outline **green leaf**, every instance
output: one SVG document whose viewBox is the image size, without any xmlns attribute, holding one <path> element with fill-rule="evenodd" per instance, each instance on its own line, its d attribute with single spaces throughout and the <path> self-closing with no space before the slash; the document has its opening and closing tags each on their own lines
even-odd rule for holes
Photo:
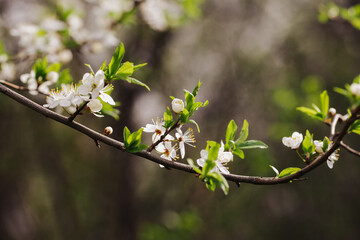
<svg viewBox="0 0 360 240">
<path fill-rule="evenodd" d="M 174 121 L 173 120 L 173 116 L 171 111 L 168 106 L 167 109 L 165 113 L 164 114 L 164 123 L 165 121 L 164 127 L 167 128 L 168 128 L 173 125 Z"/>
<path fill-rule="evenodd" d="M 213 141 L 207 141 L 207 149 L 209 153 L 208 155 L 208 159 L 214 161 L 217 159 L 219 150 L 220 148 L 220 144 Z"/>
<path fill-rule="evenodd" d="M 239 144 L 243 142 L 247 139 L 249 131 L 248 128 L 249 126 L 247 120 L 244 120 L 242 128 L 240 134 L 239 138 L 236 140 L 236 144 Z"/>
<path fill-rule="evenodd" d="M 116 102 L 115 106 L 105 102 L 104 101 L 100 99 L 101 102 L 103 106 L 101 110 L 101 113 L 108 116 L 112 117 L 116 120 L 120 120 L 119 119 L 120 110 L 116 109 L 115 107 L 120 105 L 120 103 L 118 102 Z"/>
<path fill-rule="evenodd" d="M 296 110 L 300 111 L 306 114 L 311 117 L 316 118 L 319 118 L 317 117 L 316 117 L 317 111 L 316 111 L 313 109 L 306 107 L 297 107 Z"/>
<path fill-rule="evenodd" d="M 134 71 L 136 71 L 143 67 L 147 65 L 147 63 L 143 63 L 143 64 L 134 65 L 133 68 Z"/>
<path fill-rule="evenodd" d="M 234 140 L 237 129 L 237 126 L 234 120 L 231 120 L 228 125 L 226 132 L 225 140 L 227 144 L 228 142 L 229 144 L 230 140 Z"/>
<path fill-rule="evenodd" d="M 202 172 L 203 176 L 209 175 L 207 174 L 214 168 L 216 164 L 215 165 L 215 161 L 207 159 L 205 162 L 204 166 L 202 170 Z"/>
<path fill-rule="evenodd" d="M 326 152 L 327 151 L 330 144 L 330 141 L 328 137 L 325 137 L 323 141 L 323 149 L 322 147 L 323 152 Z"/>
<path fill-rule="evenodd" d="M 180 115 L 180 120 L 182 123 L 186 123 L 187 122 L 189 117 L 189 113 L 187 109 L 184 108 Z"/>
<path fill-rule="evenodd" d="M 69 72 L 69 69 L 64 69 L 64 70 L 60 72 L 59 77 L 57 83 L 56 83 L 58 88 L 62 88 L 61 87 L 62 84 L 66 84 L 67 85 L 72 83 L 73 81 L 73 79 Z"/>
<path fill-rule="evenodd" d="M 116 78 L 122 79 L 123 80 L 127 80 L 128 82 L 127 77 L 128 77 L 132 75 L 134 71 L 134 67 L 133 63 L 127 61 L 127 62 L 124 63 L 120 65 L 120 67 L 116 72 L 115 74 Z"/>
<path fill-rule="evenodd" d="M 229 186 L 227 181 L 223 175 L 217 172 L 210 172 L 207 176 L 208 179 L 212 179 L 211 180 L 212 185 L 215 185 L 215 187 L 211 188 L 215 190 L 216 185 L 217 186 L 221 188 L 225 195 L 227 195 L 229 190 Z"/>
<path fill-rule="evenodd" d="M 321 112 L 323 116 L 323 120 L 326 120 L 329 110 L 329 97 L 326 90 L 324 91 L 320 94 L 320 98 Z"/>
<path fill-rule="evenodd" d="M 46 73 L 48 73 L 52 71 L 59 72 L 61 67 L 61 63 L 55 63 L 53 64 L 52 64 L 46 68 Z"/>
<path fill-rule="evenodd" d="M 285 177 L 293 174 L 299 171 L 300 170 L 302 169 L 294 167 L 290 167 L 288 168 L 287 168 L 281 171 L 279 175 L 279 178 Z"/>
<path fill-rule="evenodd" d="M 354 123 L 353 122 L 349 128 L 348 132 L 352 132 L 360 135 L 360 120 L 356 120 Z"/>
<path fill-rule="evenodd" d="M 99 70 L 103 70 L 105 73 L 106 68 L 106 64 L 107 64 L 106 60 L 105 60 L 100 67 Z"/>
<path fill-rule="evenodd" d="M 123 132 L 124 141 L 125 147 L 130 144 L 129 140 L 128 140 L 131 134 L 131 133 L 127 127 L 125 125 Z"/>
<path fill-rule="evenodd" d="M 309 153 L 311 154 L 315 151 L 315 147 L 313 141 L 313 137 L 307 129 L 306 134 L 306 135 L 302 143 L 302 146 L 304 153 Z"/>
<path fill-rule="evenodd" d="M 130 83 L 138 85 L 145 87 L 149 92 L 150 90 L 150 88 L 144 83 L 136 79 L 131 77 L 127 77 L 126 80 L 127 81 Z"/>
<path fill-rule="evenodd" d="M 238 149 L 235 149 L 231 152 L 236 155 L 242 159 L 244 159 L 244 152 L 242 150 Z"/>
<path fill-rule="evenodd" d="M 269 164 L 270 169 L 271 167 L 274 172 L 275 172 L 277 177 L 279 176 L 279 172 L 274 166 L 270 165 Z"/>
<path fill-rule="evenodd" d="M 197 94 L 199 90 L 199 89 L 202 84 L 200 81 L 200 79 L 198 83 L 199 84 L 197 84 L 192 93 L 192 94 L 195 98 Z"/>
<path fill-rule="evenodd" d="M 185 107 L 190 113 L 193 103 L 194 105 L 195 99 L 195 98 L 189 91 L 185 90 L 184 89 L 185 101 Z"/>
<path fill-rule="evenodd" d="M 198 124 L 196 124 L 198 123 L 193 120 L 191 119 L 190 118 L 189 122 L 195 124 L 195 125 L 197 129 L 198 133 L 200 133 L 200 129 Z"/>
<path fill-rule="evenodd" d="M 125 53 L 125 49 L 123 43 L 120 43 L 120 44 L 116 49 L 114 53 L 108 66 L 108 72 L 107 72 L 110 76 L 115 75 L 117 71 L 118 71 L 121 66 L 121 62 L 123 58 Z"/>
<path fill-rule="evenodd" d="M 256 148 L 265 149 L 269 147 L 264 143 L 260 141 L 256 140 L 247 140 L 247 141 L 239 143 L 235 143 L 237 144 L 235 145 L 237 149 L 252 149 Z"/>
<path fill-rule="evenodd" d="M 198 168 L 200 167 L 197 167 L 194 163 L 192 159 L 188 158 L 187 160 L 188 164 L 192 167 L 195 172 L 199 174 L 202 174 L 202 171 Z"/>
</svg>

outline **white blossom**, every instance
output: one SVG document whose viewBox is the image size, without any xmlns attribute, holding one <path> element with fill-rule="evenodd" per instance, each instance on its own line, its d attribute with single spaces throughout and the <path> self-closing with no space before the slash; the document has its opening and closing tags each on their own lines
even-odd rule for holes
<svg viewBox="0 0 360 240">
<path fill-rule="evenodd" d="M 303 140 L 303 135 L 301 133 L 295 132 L 294 132 L 291 137 L 283 137 L 282 139 L 282 143 L 286 146 L 291 148 L 292 149 L 298 149 Z"/>
<path fill-rule="evenodd" d="M 160 157 L 170 161 L 176 160 L 178 158 L 177 153 L 177 145 L 172 146 L 171 141 L 166 141 L 158 144 L 155 148 L 156 151 L 160 153 L 161 153 L 161 155 Z M 160 163 L 160 167 L 164 167 L 161 165 Z"/>
<path fill-rule="evenodd" d="M 228 174 L 230 173 L 226 167 L 223 165 L 226 165 L 228 162 L 233 161 L 233 155 L 231 152 L 225 151 L 224 150 L 224 145 L 221 141 L 221 146 L 219 150 L 217 158 L 215 161 L 216 166 L 210 171 L 215 171 L 219 173 L 223 173 Z M 205 165 L 205 163 L 208 158 L 208 152 L 207 150 L 203 150 L 200 152 L 201 158 L 197 159 L 197 164 L 202 167 L 206 166 Z"/>
<path fill-rule="evenodd" d="M 195 143 L 195 139 L 193 134 L 193 130 L 190 128 L 184 133 L 182 133 L 181 128 L 182 127 L 180 127 L 176 129 L 177 131 L 177 133 L 175 133 L 175 136 L 178 141 L 180 149 L 181 157 L 183 159 L 185 155 L 185 143 L 190 146 L 195 147 L 195 146 L 190 143 Z"/>
<path fill-rule="evenodd" d="M 155 142 L 160 139 L 160 137 L 164 134 L 166 130 L 164 126 L 164 122 L 162 120 L 158 119 L 156 121 L 152 120 L 153 124 L 146 124 L 143 131 L 145 132 L 154 133 L 152 137 L 152 142 Z"/>
<path fill-rule="evenodd" d="M 173 98 L 171 105 L 172 103 L 172 109 L 176 114 L 177 112 L 177 114 L 182 112 L 184 109 L 184 103 L 181 99 L 175 98 L 174 100 Z"/>
<path fill-rule="evenodd" d="M 104 130 L 104 135 L 106 135 L 107 136 L 112 134 L 113 132 L 113 128 L 111 126 L 107 126 Z"/>
</svg>

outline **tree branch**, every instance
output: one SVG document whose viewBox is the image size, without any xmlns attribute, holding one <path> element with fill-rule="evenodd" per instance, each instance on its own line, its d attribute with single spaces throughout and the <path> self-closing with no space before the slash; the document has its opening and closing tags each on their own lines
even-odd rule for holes
<svg viewBox="0 0 360 240">
<path fill-rule="evenodd" d="M 222 174 L 228 180 L 237 183 L 237 184 L 241 182 L 259 185 L 271 185 L 285 183 L 298 180 L 302 176 L 316 168 L 326 161 L 331 154 L 341 145 L 341 141 L 347 133 L 347 131 L 350 126 L 356 119 L 356 115 L 360 113 L 360 105 L 352 112 L 352 116 L 348 119 L 347 119 L 343 128 L 336 137 L 336 139 L 330 149 L 323 154 L 318 156 L 315 160 L 294 174 L 281 178 L 252 176 L 229 174 Z M 18 102 L 43 115 L 70 127 L 90 137 L 95 141 L 99 141 L 125 152 L 124 144 L 121 142 L 99 133 L 81 124 L 74 121 L 70 121 L 65 117 L 46 108 L 21 95 L 1 84 L 0 85 L 0 92 L 4 94 Z M 173 161 L 169 161 L 154 155 L 144 149 L 143 151 L 134 154 L 167 167 L 195 174 L 195 172 L 190 165 L 185 164 Z"/>
</svg>

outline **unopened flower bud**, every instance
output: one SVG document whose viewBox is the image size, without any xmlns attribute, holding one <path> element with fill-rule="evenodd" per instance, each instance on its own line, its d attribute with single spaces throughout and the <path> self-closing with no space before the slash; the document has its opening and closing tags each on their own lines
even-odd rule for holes
<svg viewBox="0 0 360 240">
<path fill-rule="evenodd" d="M 350 86 L 350 92 L 354 95 L 359 97 L 360 95 L 360 84 L 358 83 L 352 83 Z"/>
<path fill-rule="evenodd" d="M 104 131 L 104 135 L 106 135 L 107 136 L 112 134 L 113 132 L 113 131 L 112 127 L 109 126 L 105 128 Z"/>
<path fill-rule="evenodd" d="M 328 113 L 330 117 L 336 116 L 335 115 L 336 113 L 336 109 L 334 108 L 330 108 Z"/>
<path fill-rule="evenodd" d="M 175 98 L 174 100 L 173 98 L 172 105 L 172 110 L 176 113 L 181 113 L 184 109 L 184 103 L 181 99 Z"/>
</svg>

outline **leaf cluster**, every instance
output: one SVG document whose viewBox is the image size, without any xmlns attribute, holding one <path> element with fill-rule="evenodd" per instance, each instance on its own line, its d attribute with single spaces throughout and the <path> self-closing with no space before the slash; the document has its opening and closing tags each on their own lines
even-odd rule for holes
<svg viewBox="0 0 360 240">
<path fill-rule="evenodd" d="M 226 132 L 225 139 L 225 143 L 226 141 L 224 148 L 225 151 L 230 151 L 242 159 L 244 158 L 244 154 L 243 150 L 246 149 L 253 149 L 257 148 L 264 149 L 269 147 L 266 144 L 261 141 L 257 140 L 247 140 L 247 139 L 249 132 L 249 125 L 247 121 L 248 120 L 244 120 L 243 125 L 238 138 L 236 140 L 235 138 L 238 127 L 235 122 L 234 120 L 231 120 L 228 125 Z"/>
<path fill-rule="evenodd" d="M 302 112 L 311 117 L 324 122 L 328 119 L 329 105 L 329 97 L 326 90 L 320 94 L 320 107 L 316 106 L 318 105 L 313 104 L 313 108 L 303 107 L 297 107 L 297 110 Z"/>
<path fill-rule="evenodd" d="M 109 83 L 115 80 L 122 80 L 138 85 L 145 87 L 146 89 L 150 91 L 150 88 L 144 83 L 132 77 L 133 73 L 141 68 L 146 65 L 146 63 L 135 65 L 131 62 L 127 61 L 123 63 L 122 62 L 123 58 L 125 54 L 125 49 L 123 43 L 120 43 L 120 44 L 116 49 L 108 65 L 106 61 L 104 61 L 99 70 L 103 70 L 105 74 L 105 78 L 107 82 L 108 83 Z"/>
<path fill-rule="evenodd" d="M 132 133 L 130 131 L 126 126 L 123 131 L 124 143 L 125 147 L 125 151 L 131 153 L 135 153 L 143 150 L 147 148 L 149 146 L 142 144 L 141 144 L 143 128 L 141 128 L 137 131 Z"/>
</svg>

